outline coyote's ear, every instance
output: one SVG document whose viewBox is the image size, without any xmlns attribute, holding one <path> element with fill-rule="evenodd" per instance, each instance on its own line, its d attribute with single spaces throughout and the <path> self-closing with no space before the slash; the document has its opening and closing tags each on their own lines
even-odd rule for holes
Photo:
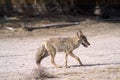
<svg viewBox="0 0 120 80">
<path fill-rule="evenodd" d="M 81 33 L 77 32 L 77 37 L 80 38 L 80 34 Z"/>
<path fill-rule="evenodd" d="M 83 35 L 82 31 L 79 29 L 80 35 Z"/>
</svg>

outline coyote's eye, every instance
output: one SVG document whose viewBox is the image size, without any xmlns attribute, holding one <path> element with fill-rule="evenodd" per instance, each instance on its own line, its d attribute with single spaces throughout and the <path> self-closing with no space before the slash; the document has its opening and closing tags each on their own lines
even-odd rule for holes
<svg viewBox="0 0 120 80">
<path fill-rule="evenodd" d="M 84 40 L 86 40 L 88 39 L 84 36 L 82 36 L 83 41 Z"/>
</svg>

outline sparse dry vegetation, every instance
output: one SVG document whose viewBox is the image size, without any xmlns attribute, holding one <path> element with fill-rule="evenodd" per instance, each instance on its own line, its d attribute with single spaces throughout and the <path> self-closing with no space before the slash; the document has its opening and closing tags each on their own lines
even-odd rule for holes
<svg viewBox="0 0 120 80">
<path fill-rule="evenodd" d="M 35 79 L 38 80 L 36 79 L 40 79 L 44 80 L 46 78 L 53 78 L 55 77 L 48 72 L 46 70 L 44 67 L 40 67 L 38 68 L 37 68 L 33 70 L 31 75 L 32 75 L 34 80 Z"/>
<path fill-rule="evenodd" d="M 17 0 L 1 0 L 0 3 L 0 16 L 14 16 L 18 17 L 19 16 L 20 18 L 33 17 L 41 17 L 52 16 L 56 14 L 69 15 L 67 14 L 77 16 L 82 14 L 87 15 L 95 15 L 97 14 L 95 14 L 96 10 L 100 13 L 98 14 L 97 15 L 102 17 L 103 18 L 108 18 L 114 15 L 115 16 L 120 16 L 119 14 L 120 12 L 119 13 L 120 5 L 119 6 L 120 2 L 119 0 L 19 0 L 21 1 Z M 99 10 L 101 11 L 98 11 Z"/>
</svg>

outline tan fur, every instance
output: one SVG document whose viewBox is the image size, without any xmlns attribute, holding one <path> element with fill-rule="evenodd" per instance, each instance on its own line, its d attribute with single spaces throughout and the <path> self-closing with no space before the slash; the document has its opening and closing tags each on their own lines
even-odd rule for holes
<svg viewBox="0 0 120 80">
<path fill-rule="evenodd" d="M 69 55 L 77 60 L 80 65 L 83 65 L 79 58 L 78 56 L 77 58 L 77 56 L 73 54 L 73 50 L 79 47 L 80 44 L 83 44 L 86 48 L 89 44 L 90 45 L 88 41 L 87 40 L 87 39 L 83 34 L 81 30 L 80 29 L 78 33 L 77 31 L 77 36 L 72 37 L 70 38 L 71 37 L 65 38 L 60 38 L 62 37 L 56 38 L 52 38 L 43 42 L 41 47 L 38 51 L 36 55 L 36 62 L 39 67 L 40 64 L 42 59 L 50 55 L 51 57 L 51 63 L 56 67 L 61 67 L 57 65 L 54 60 L 55 58 L 56 52 L 65 52 L 65 67 L 68 67 L 67 63 L 67 59 L 68 55 Z"/>
</svg>

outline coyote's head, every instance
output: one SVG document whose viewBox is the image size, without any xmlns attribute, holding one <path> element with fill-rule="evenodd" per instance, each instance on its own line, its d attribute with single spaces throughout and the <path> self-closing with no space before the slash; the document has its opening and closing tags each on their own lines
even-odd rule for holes
<svg viewBox="0 0 120 80">
<path fill-rule="evenodd" d="M 83 43 L 81 44 L 85 47 L 88 47 L 90 44 L 87 39 L 87 37 L 83 34 L 81 30 L 79 28 L 79 32 L 77 32 L 77 35 L 80 40 L 79 39 L 80 43 Z"/>
</svg>

